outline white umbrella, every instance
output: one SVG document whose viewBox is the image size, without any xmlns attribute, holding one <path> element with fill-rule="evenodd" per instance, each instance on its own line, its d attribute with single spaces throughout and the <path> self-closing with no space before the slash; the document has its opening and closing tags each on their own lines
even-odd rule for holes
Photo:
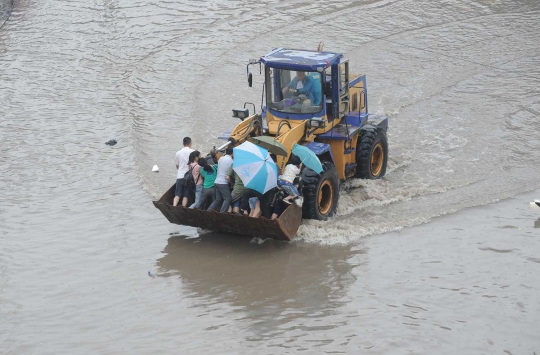
<svg viewBox="0 0 540 355">
<path fill-rule="evenodd" d="M 233 168 L 243 182 L 245 187 L 259 192 L 263 194 L 277 185 L 277 178 L 278 170 L 276 165 L 270 156 L 268 150 L 258 146 L 250 142 L 246 141 L 233 149 L 234 157 Z"/>
</svg>

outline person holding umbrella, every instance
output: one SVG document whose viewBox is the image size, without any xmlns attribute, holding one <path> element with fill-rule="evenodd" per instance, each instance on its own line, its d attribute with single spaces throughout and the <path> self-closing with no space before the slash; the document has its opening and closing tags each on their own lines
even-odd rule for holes
<svg viewBox="0 0 540 355">
<path fill-rule="evenodd" d="M 249 217 L 258 217 L 262 215 L 266 218 L 270 218 L 271 213 L 270 206 L 270 200 L 272 200 L 273 196 L 274 187 L 268 190 L 264 194 L 256 190 L 250 188 L 246 188 L 246 190 L 243 194 L 241 198 L 241 202 L 240 207 L 241 211 L 247 216 L 249 211 Z M 273 162 L 276 163 L 277 158 L 275 154 L 271 153 L 269 155 Z M 273 150 L 269 149 L 267 150 L 270 152 Z M 276 170 L 276 176 L 278 173 Z M 262 145 L 256 144 L 260 146 Z"/>
<path fill-rule="evenodd" d="M 233 211 L 234 213 L 238 213 L 240 208 L 241 199 L 247 189 L 245 187 L 243 182 L 231 165 L 228 172 L 229 182 L 234 181 L 231 196 Z"/>
<path fill-rule="evenodd" d="M 266 149 L 247 141 L 234 148 L 234 153 L 235 159 L 232 167 L 236 174 L 242 181 L 246 192 L 246 197 L 260 197 L 270 190 L 277 186 L 277 180 L 278 170 L 277 166 Z M 244 205 L 243 209 L 247 209 L 247 205 L 248 199 L 244 199 Z M 251 195 L 252 191 L 259 194 Z"/>
</svg>

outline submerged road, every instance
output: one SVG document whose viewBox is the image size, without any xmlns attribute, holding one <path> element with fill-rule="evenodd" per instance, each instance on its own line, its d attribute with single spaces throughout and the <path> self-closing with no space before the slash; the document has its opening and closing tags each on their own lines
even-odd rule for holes
<svg viewBox="0 0 540 355">
<path fill-rule="evenodd" d="M 449 354 L 539 354 L 540 280 L 540 212 L 528 206 L 540 194 L 540 84 L 540 3 L 532 0 L 420 1 L 152 1 L 100 0 L 94 1 L 15 1 L 13 12 L 0 31 L 0 354 L 174 353 L 207 354 L 357 353 L 374 354 L 428 353 Z M 367 73 L 370 112 L 389 115 L 390 160 L 386 179 L 375 181 L 352 180 L 342 186 L 338 216 L 330 222 L 306 221 L 292 244 L 215 234 L 198 235 L 196 229 L 170 225 L 151 203 L 174 183 L 174 154 L 187 134 L 203 152 L 220 143 L 216 137 L 237 123 L 230 115 L 230 108 L 260 100 L 262 78 L 256 75 L 254 88 L 247 87 L 244 64 L 278 46 L 315 49 L 322 40 L 327 51 L 344 52 L 354 73 Z M 0 0 L 0 25 L 7 4 Z M 119 141 L 115 146 L 104 145 L 110 138 Z M 161 172 L 150 172 L 155 163 Z"/>
</svg>

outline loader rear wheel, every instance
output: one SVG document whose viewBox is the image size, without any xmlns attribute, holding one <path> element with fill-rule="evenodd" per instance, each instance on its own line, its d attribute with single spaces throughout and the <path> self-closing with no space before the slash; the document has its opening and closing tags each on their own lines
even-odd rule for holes
<svg viewBox="0 0 540 355">
<path fill-rule="evenodd" d="M 329 162 L 323 162 L 323 172 L 317 180 L 313 181 L 315 179 L 307 179 L 304 181 L 303 194 L 304 199 L 303 206 L 303 218 L 311 219 L 324 220 L 335 215 L 336 213 L 339 197 L 339 180 L 335 166 Z"/>
<path fill-rule="evenodd" d="M 357 154 L 356 159 L 357 163 L 356 174 L 356 178 L 371 179 L 377 179 L 381 178 L 385 175 L 386 171 L 388 155 L 388 146 L 386 134 L 382 128 L 370 126 L 368 126 L 362 130 L 362 135 L 359 139 L 357 146 Z"/>
</svg>

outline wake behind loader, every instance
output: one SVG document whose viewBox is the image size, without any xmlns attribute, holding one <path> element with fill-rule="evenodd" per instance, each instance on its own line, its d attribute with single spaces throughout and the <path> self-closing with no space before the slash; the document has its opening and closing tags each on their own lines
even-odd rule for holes
<svg viewBox="0 0 540 355">
<path fill-rule="evenodd" d="M 290 158 L 294 144 L 305 146 L 315 153 L 324 168 L 320 174 L 308 168 L 302 170 L 300 183 L 303 200 L 302 209 L 292 203 L 276 220 L 249 217 L 203 210 L 192 210 L 179 206 L 172 206 L 174 186 L 153 204 L 173 223 L 198 227 L 205 229 L 285 240 L 289 240 L 296 234 L 302 218 L 324 220 L 335 215 L 338 206 L 340 182 L 353 178 L 378 179 L 385 175 L 388 155 L 387 130 L 389 121 L 385 116 L 369 115 L 368 110 L 366 76 L 349 74 L 349 60 L 343 60 L 343 55 L 338 53 L 278 48 L 257 60 L 251 60 L 247 67 L 248 83 L 252 86 L 251 66 L 257 65 L 264 70 L 263 103 L 260 114 L 250 114 L 247 102 L 242 109 L 233 109 L 233 116 L 243 120 L 225 137 L 228 141 L 216 150 L 214 158 L 218 160 L 227 146 L 236 147 L 247 140 L 255 143 L 263 141 L 274 141 L 285 151 L 277 156 L 276 163 L 281 172 Z"/>
</svg>

